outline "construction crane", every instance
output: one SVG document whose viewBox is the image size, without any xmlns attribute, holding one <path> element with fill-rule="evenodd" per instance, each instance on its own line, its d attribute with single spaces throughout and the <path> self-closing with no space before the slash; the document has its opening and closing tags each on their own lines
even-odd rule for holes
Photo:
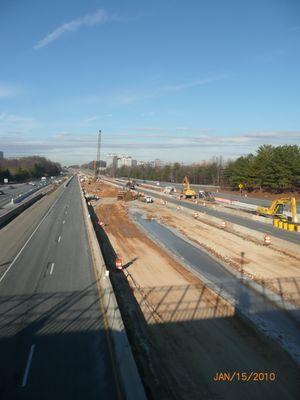
<svg viewBox="0 0 300 400">
<path fill-rule="evenodd" d="M 297 223 L 297 207 L 296 198 L 294 197 L 290 197 L 286 198 L 280 198 L 275 200 L 271 203 L 270 207 L 265 207 L 259 206 L 257 209 L 257 213 L 264 216 L 271 217 L 278 217 L 282 219 L 286 218 L 284 214 L 284 207 L 287 203 L 288 204 L 290 205 L 290 209 L 292 216 L 292 221 L 293 223 Z"/>
<path fill-rule="evenodd" d="M 182 194 L 184 195 L 186 199 L 189 198 L 195 198 L 197 197 L 196 192 L 192 189 L 190 187 L 189 181 L 187 176 L 185 176 L 182 183 L 183 188 L 182 190 Z"/>
<path fill-rule="evenodd" d="M 98 136 L 97 153 L 96 160 L 94 160 L 94 182 L 96 182 L 98 175 L 98 164 L 100 170 L 100 156 L 101 138 L 101 130 L 99 130 Z"/>
</svg>

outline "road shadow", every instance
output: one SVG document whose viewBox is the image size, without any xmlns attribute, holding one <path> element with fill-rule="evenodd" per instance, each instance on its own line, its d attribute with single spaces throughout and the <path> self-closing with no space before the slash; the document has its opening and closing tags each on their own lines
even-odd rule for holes
<svg viewBox="0 0 300 400">
<path fill-rule="evenodd" d="M 52 399 L 56 397 L 67 399 L 91 399 L 98 398 L 117 399 L 115 379 L 112 370 L 112 364 L 107 342 L 107 334 L 102 315 L 99 311 L 99 297 L 96 282 L 81 290 L 77 290 L 69 292 L 48 292 L 36 293 L 28 295 L 0 296 L 0 400 L 13 399 Z M 26 385 L 22 388 L 30 350 L 34 345 L 34 351 Z"/>
<path fill-rule="evenodd" d="M 122 266 L 123 269 L 127 269 L 128 268 L 132 265 L 134 264 L 134 262 L 138 260 L 138 257 L 136 257 L 134 258 L 127 263 Z"/>
</svg>

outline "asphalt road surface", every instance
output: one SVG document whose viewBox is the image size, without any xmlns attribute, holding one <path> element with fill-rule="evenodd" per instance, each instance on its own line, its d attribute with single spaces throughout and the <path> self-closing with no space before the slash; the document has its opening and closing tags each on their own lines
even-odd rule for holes
<svg viewBox="0 0 300 400">
<path fill-rule="evenodd" d="M 0 254 L 0 400 L 13 399 L 81 399 L 118 399 L 118 383 L 115 377 L 110 349 L 101 309 L 84 223 L 78 182 L 74 178 L 67 188 L 62 187 L 55 193 L 43 199 L 0 231 L 0 245 L 7 250 Z M 17 241 L 13 247 L 10 240 L 15 235 Z M 34 214 L 34 210 L 39 213 L 39 220 Z M 24 233 L 22 237 L 16 227 Z M 40 205 L 47 204 L 47 210 Z M 19 224 L 23 220 L 28 225 Z M 34 227 L 27 223 L 31 220 Z"/>
<path fill-rule="evenodd" d="M 31 191 L 36 188 L 37 188 L 37 186 L 27 185 L 26 183 L 22 183 L 20 184 L 14 184 L 10 185 L 0 186 L 0 190 L 5 193 L 0 195 L 0 208 L 10 202 L 12 198 L 16 198 L 20 195 L 22 195 Z M 40 182 L 36 181 L 35 183 L 36 185 L 40 184 Z"/>
</svg>

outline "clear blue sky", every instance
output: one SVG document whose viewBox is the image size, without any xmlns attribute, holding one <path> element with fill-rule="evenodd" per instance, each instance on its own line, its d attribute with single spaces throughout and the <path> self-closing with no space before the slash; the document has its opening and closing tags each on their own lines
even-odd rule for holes
<svg viewBox="0 0 300 400">
<path fill-rule="evenodd" d="M 221 155 L 225 158 L 233 157 L 253 151 L 261 144 L 300 143 L 300 1 L 296 0 L 172 0 L 105 0 L 53 0 L 49 1 L 23 0 L 1 0 L 0 6 L 0 148 L 8 156 L 40 154 L 66 164 L 90 161 L 95 157 L 96 134 L 99 128 L 103 131 L 102 159 L 107 152 L 126 153 L 143 160 L 158 158 L 169 161 L 194 162 Z"/>
</svg>

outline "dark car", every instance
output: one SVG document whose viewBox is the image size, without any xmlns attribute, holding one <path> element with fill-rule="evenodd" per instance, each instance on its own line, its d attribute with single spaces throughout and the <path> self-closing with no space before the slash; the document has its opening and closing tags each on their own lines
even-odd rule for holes
<svg viewBox="0 0 300 400">
<path fill-rule="evenodd" d="M 1 189 L 0 191 L 0 195 L 4 195 L 5 194 Z"/>
</svg>

